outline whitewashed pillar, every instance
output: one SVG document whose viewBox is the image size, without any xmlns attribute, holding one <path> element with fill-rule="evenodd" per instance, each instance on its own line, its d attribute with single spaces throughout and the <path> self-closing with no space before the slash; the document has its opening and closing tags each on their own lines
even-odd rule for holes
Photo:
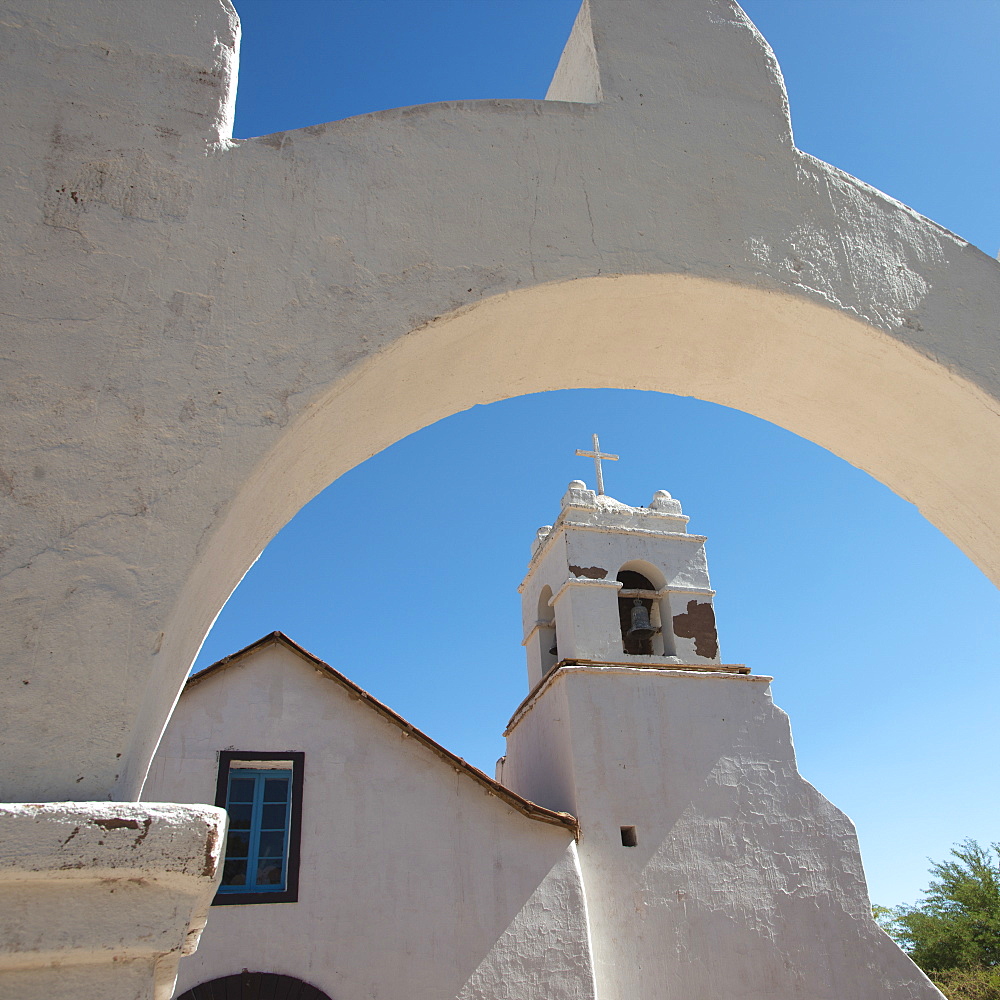
<svg viewBox="0 0 1000 1000">
<path fill-rule="evenodd" d="M 196 949 L 218 882 L 226 824 L 225 810 L 199 805 L 99 802 L 0 805 L 0 964 L 0 998 L 7 1000 L 168 1000 L 173 991 L 179 958 Z"/>
</svg>

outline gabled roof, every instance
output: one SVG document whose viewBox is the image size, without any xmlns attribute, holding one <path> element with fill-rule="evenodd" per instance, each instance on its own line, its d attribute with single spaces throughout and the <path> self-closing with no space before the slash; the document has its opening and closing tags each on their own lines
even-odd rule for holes
<svg viewBox="0 0 1000 1000">
<path fill-rule="evenodd" d="M 279 631 L 274 631 L 240 650 L 221 659 L 189 677 L 184 689 L 186 691 L 251 654 L 269 645 L 281 645 L 303 658 L 321 675 L 343 687 L 356 700 L 364 704 L 426 747 L 461 774 L 480 784 L 487 791 L 531 819 L 568 828 L 578 839 L 579 825 L 575 817 L 567 813 L 551 810 L 536 804 L 518 795 L 461 758 L 446 749 L 361 688 L 342 674 Z"/>
</svg>

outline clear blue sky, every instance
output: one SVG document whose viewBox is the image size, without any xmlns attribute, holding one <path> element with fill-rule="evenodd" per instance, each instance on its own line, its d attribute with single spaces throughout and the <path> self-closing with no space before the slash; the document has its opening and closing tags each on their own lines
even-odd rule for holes
<svg viewBox="0 0 1000 1000">
<path fill-rule="evenodd" d="M 913 902 L 926 882 L 927 857 L 940 858 L 963 837 L 1000 841 L 995 749 L 1000 600 L 997 591 L 961 553 L 908 504 L 856 469 L 792 434 L 741 413 L 684 397 L 593 390 L 522 397 L 461 413 L 410 436 L 335 482 L 279 533 L 226 605 L 198 660 L 201 667 L 277 628 L 285 632 L 489 774 L 503 747 L 500 731 L 526 691 L 518 593 L 535 528 L 554 519 L 567 481 L 593 478 L 592 462 L 572 456 L 597 431 L 605 448 L 622 456 L 606 470 L 607 493 L 637 506 L 665 487 L 682 501 L 693 531 L 706 534 L 724 658 L 774 676 L 774 700 L 790 714 L 801 773 L 856 821 L 874 901 Z M 995 80 L 1000 4 L 991 0 L 754 0 L 743 5 L 777 53 L 788 85 L 797 144 L 914 207 L 993 255 L 1000 245 L 1000 149 Z M 461 98 L 542 97 L 574 17 L 578 0 L 236 0 L 244 27 L 236 132 L 239 138 L 300 127 L 390 107 Z"/>
</svg>

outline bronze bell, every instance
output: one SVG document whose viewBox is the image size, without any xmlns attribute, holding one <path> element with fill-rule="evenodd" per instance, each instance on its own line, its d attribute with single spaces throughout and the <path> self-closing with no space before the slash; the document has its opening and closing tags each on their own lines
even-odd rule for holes
<svg viewBox="0 0 1000 1000">
<path fill-rule="evenodd" d="M 659 630 L 651 626 L 648 610 L 640 599 L 635 598 L 631 611 L 631 626 L 627 634 L 627 639 L 647 639 Z"/>
</svg>

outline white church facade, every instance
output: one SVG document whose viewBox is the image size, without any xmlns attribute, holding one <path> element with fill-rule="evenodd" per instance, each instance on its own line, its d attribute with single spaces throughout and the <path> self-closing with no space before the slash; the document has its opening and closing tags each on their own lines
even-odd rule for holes
<svg viewBox="0 0 1000 1000">
<path fill-rule="evenodd" d="M 786 90 L 774 53 L 734 0 L 584 0 L 545 99 L 481 99 L 390 110 L 245 140 L 232 138 L 241 25 L 230 0 L 0 0 L 5 127 L 1 170 L 4 336 L 0 659 L 4 710 L 0 740 L 0 998 L 169 1000 L 180 956 L 192 956 L 210 912 L 204 948 L 181 971 L 183 991 L 247 969 L 244 993 L 300 987 L 338 999 L 391 996 L 832 998 L 933 995 L 930 987 L 871 923 L 851 824 L 797 776 L 786 720 L 770 703 L 767 680 L 721 667 L 700 551 L 668 507 L 625 510 L 577 488 L 535 553 L 524 591 L 532 693 L 513 718 L 500 789 L 433 746 L 276 642 L 189 686 L 166 729 L 201 642 L 230 592 L 279 529 L 329 483 L 407 434 L 482 402 L 588 385 L 693 396 L 754 414 L 828 449 L 908 499 L 995 580 L 1000 580 L 1000 463 L 983 459 L 1000 453 L 1000 264 L 961 238 L 794 145 Z M 225 764 L 263 834 L 301 833 L 296 901 L 213 905 L 227 815 L 212 802 Z M 258 888 L 290 895 L 293 859 L 252 864 L 249 840 L 244 861 Z"/>
<path fill-rule="evenodd" d="M 797 773 L 787 717 L 771 702 L 770 678 L 721 660 L 703 537 L 690 533 L 679 501 L 659 490 L 648 507 L 631 507 L 573 481 L 553 525 L 540 528 L 521 590 L 530 692 L 510 720 L 495 780 L 470 766 L 281 633 L 274 633 L 190 678 L 159 748 L 144 793 L 148 801 L 215 802 L 230 814 L 225 871 L 199 950 L 181 962 L 175 996 L 188 1000 L 228 998 L 473 1000 L 703 1000 L 861 1000 L 941 997 L 919 970 L 873 922 L 854 826 Z"/>
</svg>

